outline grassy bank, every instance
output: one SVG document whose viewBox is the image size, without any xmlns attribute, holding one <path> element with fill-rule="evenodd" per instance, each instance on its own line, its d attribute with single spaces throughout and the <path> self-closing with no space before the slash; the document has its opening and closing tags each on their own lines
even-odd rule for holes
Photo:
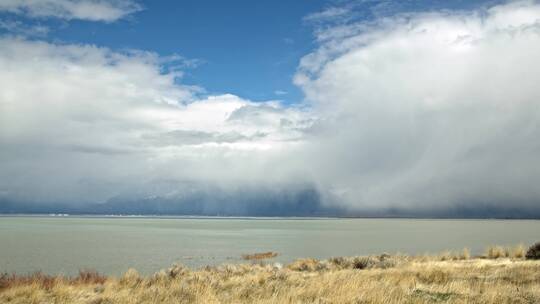
<svg viewBox="0 0 540 304">
<path fill-rule="evenodd" d="M 434 256 L 409 256 L 384 254 L 376 256 L 337 258 L 321 261 L 310 259 L 298 260 L 284 267 L 278 264 L 255 262 L 238 265 L 226 265 L 193 270 L 177 265 L 150 276 L 141 276 L 134 270 L 130 270 L 120 277 L 105 277 L 93 272 L 82 272 L 76 277 L 55 277 L 38 274 L 25 276 L 5 275 L 0 278 L 0 303 L 90 303 L 94 304 L 115 303 L 540 303 L 540 261 L 524 260 L 524 250 L 517 248 L 491 247 L 484 256 L 471 258 L 467 250 L 456 252 L 447 252 Z"/>
</svg>

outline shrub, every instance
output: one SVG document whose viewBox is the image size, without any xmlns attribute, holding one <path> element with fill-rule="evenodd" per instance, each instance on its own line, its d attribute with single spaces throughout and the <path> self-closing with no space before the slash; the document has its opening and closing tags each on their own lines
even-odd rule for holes
<svg viewBox="0 0 540 304">
<path fill-rule="evenodd" d="M 357 269 L 364 269 L 373 267 L 378 261 L 373 258 L 369 257 L 355 257 L 352 262 L 352 268 Z"/>
<path fill-rule="evenodd" d="M 538 242 L 530 247 L 525 255 L 526 259 L 540 259 L 540 242 Z"/>
</svg>

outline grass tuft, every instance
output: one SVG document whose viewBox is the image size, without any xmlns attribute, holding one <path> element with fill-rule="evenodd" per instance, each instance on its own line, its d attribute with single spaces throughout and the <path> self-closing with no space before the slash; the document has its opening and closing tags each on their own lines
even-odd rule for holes
<svg viewBox="0 0 540 304">
<path fill-rule="evenodd" d="M 525 246 L 522 244 L 511 247 L 495 246 L 491 246 L 485 249 L 484 257 L 490 259 L 508 258 L 519 259 L 523 259 L 526 254 Z"/>
</svg>

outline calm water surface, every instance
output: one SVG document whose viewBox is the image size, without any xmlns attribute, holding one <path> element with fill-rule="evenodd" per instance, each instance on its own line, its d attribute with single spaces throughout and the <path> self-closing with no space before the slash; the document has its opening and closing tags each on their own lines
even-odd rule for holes
<svg viewBox="0 0 540 304">
<path fill-rule="evenodd" d="M 240 262 L 240 254 L 268 251 L 280 252 L 276 261 L 287 262 L 300 257 L 327 258 L 334 256 L 344 256 L 399 252 L 412 254 L 433 253 L 449 249 L 459 250 L 467 246 L 474 253 L 481 253 L 486 246 L 494 244 L 513 245 L 521 242 L 528 244 L 540 240 L 540 221 L 518 220 L 429 220 L 407 219 L 215 219 L 159 218 L 23 217 L 0 217 L 0 272 L 12 272 L 23 273 L 40 270 L 52 274 L 72 274 L 83 268 L 91 268 L 103 273 L 118 275 L 132 266 L 143 273 L 152 273 L 177 262 L 193 267 L 211 264 Z"/>
</svg>

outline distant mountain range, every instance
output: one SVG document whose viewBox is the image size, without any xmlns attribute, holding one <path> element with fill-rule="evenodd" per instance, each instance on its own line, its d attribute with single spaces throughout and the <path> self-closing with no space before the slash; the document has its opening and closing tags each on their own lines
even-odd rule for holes
<svg viewBox="0 0 540 304">
<path fill-rule="evenodd" d="M 103 203 L 36 203 L 0 200 L 0 214 L 59 214 L 82 215 L 130 215 L 217 216 L 292 217 L 342 217 L 353 218 L 357 217 L 406 218 L 490 218 L 513 219 L 540 219 L 540 208 L 532 208 L 526 209 L 520 208 L 496 207 L 488 205 L 470 207 L 464 206 L 457 206 L 434 210 L 414 210 L 395 208 L 376 210 L 349 210 L 344 207 L 327 206 L 321 203 L 320 197 L 316 192 L 307 190 L 293 194 L 269 195 L 260 194 L 254 195 L 221 197 L 195 196 L 184 198 L 172 198 L 156 197 L 141 199 L 126 199 L 116 198 Z"/>
</svg>

